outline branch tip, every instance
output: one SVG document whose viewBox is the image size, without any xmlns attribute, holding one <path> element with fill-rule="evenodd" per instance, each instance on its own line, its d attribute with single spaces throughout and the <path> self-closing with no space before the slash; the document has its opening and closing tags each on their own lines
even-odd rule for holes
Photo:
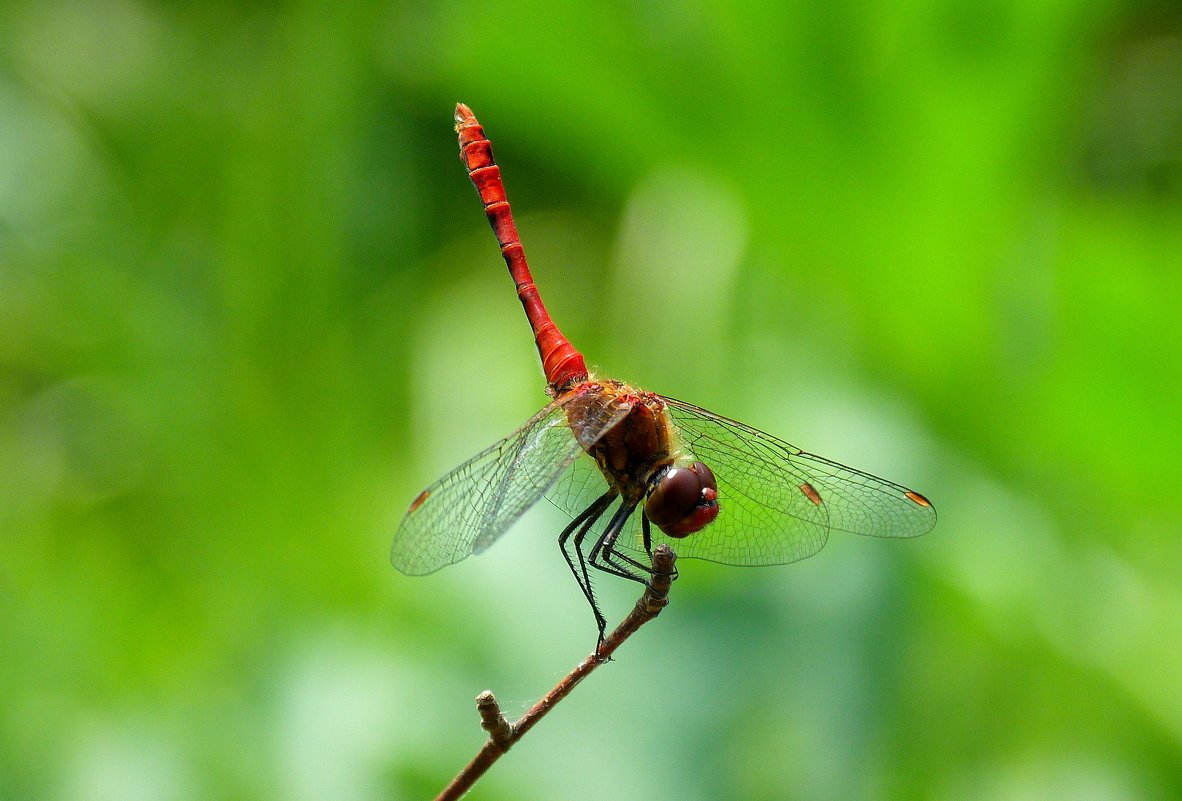
<svg viewBox="0 0 1182 801">
<path fill-rule="evenodd" d="M 481 718 L 481 727 L 489 733 L 491 741 L 506 751 L 512 743 L 514 738 L 513 726 L 504 716 L 491 690 L 486 690 L 476 697 L 476 706 Z"/>
</svg>

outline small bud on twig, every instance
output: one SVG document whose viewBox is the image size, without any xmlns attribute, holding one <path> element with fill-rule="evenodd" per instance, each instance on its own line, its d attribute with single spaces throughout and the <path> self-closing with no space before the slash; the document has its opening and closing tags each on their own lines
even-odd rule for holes
<svg viewBox="0 0 1182 801">
<path fill-rule="evenodd" d="M 507 750 L 512 743 L 513 733 L 513 727 L 502 714 L 500 707 L 491 690 L 486 690 L 476 697 L 476 703 L 477 709 L 481 717 L 481 727 L 489 733 L 492 741 Z"/>
</svg>

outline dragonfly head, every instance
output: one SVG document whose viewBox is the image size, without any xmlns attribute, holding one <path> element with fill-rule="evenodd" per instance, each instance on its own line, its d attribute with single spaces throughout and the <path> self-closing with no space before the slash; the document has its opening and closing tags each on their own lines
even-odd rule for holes
<svg viewBox="0 0 1182 801">
<path fill-rule="evenodd" d="M 703 463 L 699 461 L 688 467 L 670 467 L 658 476 L 645 504 L 645 512 L 650 521 L 671 537 L 680 538 L 699 531 L 715 519 L 719 513 L 717 486 L 713 472 Z"/>
</svg>

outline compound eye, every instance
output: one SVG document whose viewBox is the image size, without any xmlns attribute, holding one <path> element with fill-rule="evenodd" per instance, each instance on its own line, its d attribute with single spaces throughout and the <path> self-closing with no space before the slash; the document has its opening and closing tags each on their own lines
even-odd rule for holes
<svg viewBox="0 0 1182 801">
<path fill-rule="evenodd" d="M 650 521 L 671 537 L 683 537 L 699 530 L 714 520 L 718 513 L 717 486 L 712 472 L 703 462 L 697 462 L 689 467 L 670 467 L 658 480 L 646 502 L 645 511 Z"/>
</svg>

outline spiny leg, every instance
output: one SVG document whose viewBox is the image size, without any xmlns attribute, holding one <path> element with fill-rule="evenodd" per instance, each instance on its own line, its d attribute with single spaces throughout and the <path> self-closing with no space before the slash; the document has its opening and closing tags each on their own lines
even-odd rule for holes
<svg viewBox="0 0 1182 801">
<path fill-rule="evenodd" d="M 590 593 L 591 583 L 587 565 L 582 550 L 582 543 L 594 525 L 615 499 L 614 493 L 610 491 L 596 501 L 596 505 L 608 498 L 601 509 L 591 519 L 585 522 L 574 536 L 572 549 L 578 561 L 578 572 L 581 576 L 580 583 L 587 588 L 587 592 Z M 569 563 L 573 568 L 565 543 L 563 543 L 563 551 Z M 592 595 L 588 594 L 588 599 L 592 601 Z"/>
<path fill-rule="evenodd" d="M 591 555 L 592 567 L 643 583 L 651 588 L 651 580 L 654 575 L 652 565 L 652 547 L 651 524 L 646 514 L 642 510 L 642 539 L 644 548 L 650 559 L 649 564 L 645 564 L 633 558 L 616 547 L 623 526 L 613 532 L 606 529 Z M 676 579 L 677 573 L 675 568 L 671 579 Z M 638 571 L 633 573 L 629 567 Z"/>
<path fill-rule="evenodd" d="M 608 491 L 608 497 L 601 510 L 582 525 L 574 536 L 572 549 L 578 560 L 578 567 L 576 576 L 593 611 L 601 635 L 606 626 L 606 621 L 594 597 L 592 582 L 583 548 L 583 543 L 593 527 L 614 501 L 617 496 L 613 491 Z M 569 553 L 564 544 L 563 549 L 565 556 Z M 572 564 L 568 555 L 568 565 Z M 604 500 L 602 496 L 597 503 Z"/>
<path fill-rule="evenodd" d="M 624 567 L 615 560 L 619 560 L 637 569 L 648 576 L 652 576 L 652 566 L 651 525 L 646 513 L 641 511 L 643 545 L 645 551 L 649 558 L 649 563 L 645 564 L 633 558 L 627 554 L 617 549 L 614 540 L 610 549 L 605 547 L 603 554 L 603 561 L 619 567 Z"/>
<path fill-rule="evenodd" d="M 634 573 L 611 559 L 610 555 L 617 539 L 628 519 L 638 506 L 636 501 L 630 502 L 624 501 L 615 515 L 611 519 L 589 554 L 589 563 L 596 569 L 640 583 L 647 584 L 652 570 L 632 560 L 627 560 L 637 567 L 642 575 Z"/>
<path fill-rule="evenodd" d="M 579 545 L 589 531 L 603 514 L 615 498 L 615 492 L 609 491 L 595 501 L 575 518 L 563 531 L 559 537 L 560 550 L 586 599 L 591 606 L 601 633 L 606 628 L 606 623 L 597 607 L 591 587 L 590 578 Z M 576 566 L 566 546 L 569 539 L 577 528 L 579 533 L 575 537 L 575 552 L 578 556 L 579 567 Z"/>
<path fill-rule="evenodd" d="M 575 538 L 575 549 L 585 570 L 588 561 L 593 567 L 602 571 L 634 580 L 638 580 L 634 576 L 614 568 L 606 567 L 597 563 L 596 554 L 608 532 L 622 528 L 624 524 L 635 508 L 636 504 L 623 501 L 620 507 L 613 515 L 605 528 L 605 533 L 597 539 L 590 557 L 585 560 L 583 553 L 583 543 L 590 528 L 583 528 Z M 606 621 L 596 603 L 592 598 L 592 604 L 599 629 L 599 644 L 604 641 L 606 633 Z M 590 587 L 590 579 L 588 575 L 588 587 Z"/>
<path fill-rule="evenodd" d="M 651 567 L 653 557 L 651 523 L 646 513 L 642 511 L 642 541 L 644 549 L 650 560 L 650 567 L 646 568 L 651 577 L 653 573 Z M 612 553 L 621 557 L 633 564 L 637 562 L 613 548 Z M 676 580 L 678 573 L 675 566 L 672 573 L 671 580 Z M 645 568 L 644 564 L 638 566 Z"/>
</svg>

